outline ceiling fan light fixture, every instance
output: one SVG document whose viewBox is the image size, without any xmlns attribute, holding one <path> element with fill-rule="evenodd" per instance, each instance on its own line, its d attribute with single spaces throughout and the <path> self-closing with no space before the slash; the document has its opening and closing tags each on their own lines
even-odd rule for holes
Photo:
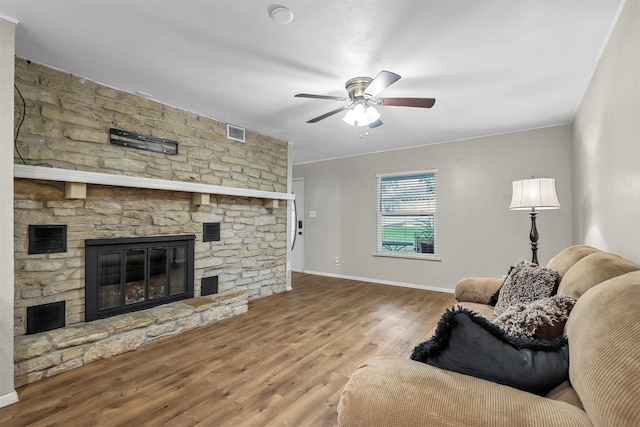
<svg viewBox="0 0 640 427">
<path fill-rule="evenodd" d="M 343 118 L 343 121 L 348 124 L 354 126 L 366 126 L 376 121 L 380 118 L 381 114 L 373 107 L 367 106 L 360 102 L 358 102 L 355 106 L 349 109 Z"/>
</svg>

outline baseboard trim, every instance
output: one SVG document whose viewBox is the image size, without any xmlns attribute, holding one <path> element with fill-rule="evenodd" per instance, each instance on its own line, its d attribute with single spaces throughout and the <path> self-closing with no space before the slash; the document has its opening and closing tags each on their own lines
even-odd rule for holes
<svg viewBox="0 0 640 427">
<path fill-rule="evenodd" d="M 303 273 L 351 280 L 363 281 L 368 282 L 379 284 L 402 287 L 424 290 L 438 292 L 454 294 L 454 289 L 436 287 L 425 285 L 420 285 L 416 284 L 392 281 L 361 277 L 337 274 L 323 272 L 311 271 L 304 271 Z"/>
<path fill-rule="evenodd" d="M 17 392 L 15 390 L 2 396 L 0 396 L 0 408 L 3 407 L 8 406 L 12 404 L 17 403 L 19 400 Z"/>
</svg>

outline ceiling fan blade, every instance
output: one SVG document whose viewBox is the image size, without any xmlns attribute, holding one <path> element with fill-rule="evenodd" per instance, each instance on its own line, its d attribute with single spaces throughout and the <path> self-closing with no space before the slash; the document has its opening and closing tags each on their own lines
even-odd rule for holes
<svg viewBox="0 0 640 427">
<path fill-rule="evenodd" d="M 379 98 L 378 101 L 380 101 L 382 106 L 403 106 L 412 107 L 431 108 L 435 103 L 435 98 Z"/>
<path fill-rule="evenodd" d="M 384 123 L 379 119 L 369 124 L 369 128 L 375 128 L 380 126 Z"/>
<path fill-rule="evenodd" d="M 376 77 L 368 86 L 365 90 L 364 93 L 372 97 L 375 97 L 392 84 L 401 78 L 401 76 L 392 72 L 383 70 Z"/>
<path fill-rule="evenodd" d="M 349 109 L 351 106 L 351 104 L 335 109 L 324 114 L 307 121 L 307 123 L 315 123 L 326 118 L 345 110 Z"/>
<path fill-rule="evenodd" d="M 296 97 L 307 98 L 318 99 L 335 100 L 340 101 L 351 101 L 351 98 L 332 96 L 324 95 L 320 95 L 301 93 L 302 94 L 297 94 L 293 96 Z"/>
</svg>

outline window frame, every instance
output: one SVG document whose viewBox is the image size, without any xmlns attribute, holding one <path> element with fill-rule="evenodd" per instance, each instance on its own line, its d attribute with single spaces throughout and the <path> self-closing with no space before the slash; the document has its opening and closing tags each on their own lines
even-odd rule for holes
<svg viewBox="0 0 640 427">
<path fill-rule="evenodd" d="M 424 169 L 426 170 L 408 171 L 376 174 L 375 195 L 376 235 L 374 256 L 437 261 L 441 260 L 438 247 L 438 169 Z M 414 175 L 426 175 L 431 174 L 435 175 L 435 205 L 433 210 L 425 210 L 405 211 L 401 213 L 385 213 L 382 209 L 382 196 L 381 185 L 383 178 L 395 177 L 396 178 L 401 178 Z M 433 253 L 407 252 L 384 251 L 382 241 L 383 229 L 382 231 L 383 218 L 397 216 L 405 217 L 410 216 L 422 216 L 430 214 L 433 218 Z"/>
</svg>

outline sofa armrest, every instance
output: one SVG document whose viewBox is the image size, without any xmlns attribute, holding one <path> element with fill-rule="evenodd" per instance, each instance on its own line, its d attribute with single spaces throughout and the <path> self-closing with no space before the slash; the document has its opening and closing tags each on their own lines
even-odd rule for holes
<svg viewBox="0 0 640 427">
<path fill-rule="evenodd" d="M 488 304 L 490 297 L 499 289 L 503 282 L 503 279 L 499 278 L 464 278 L 456 285 L 455 292 L 455 296 L 458 302 L 473 302 L 477 303 Z"/>
<path fill-rule="evenodd" d="M 338 425 L 342 427 L 363 426 L 373 427 L 378 426 L 486 426 L 509 425 L 515 426 L 538 425 L 592 426 L 586 413 L 580 409 L 567 403 L 550 399 L 481 379 L 438 368 L 408 359 L 390 358 L 374 358 L 362 365 L 352 374 L 343 391 L 338 406 Z"/>
</svg>

